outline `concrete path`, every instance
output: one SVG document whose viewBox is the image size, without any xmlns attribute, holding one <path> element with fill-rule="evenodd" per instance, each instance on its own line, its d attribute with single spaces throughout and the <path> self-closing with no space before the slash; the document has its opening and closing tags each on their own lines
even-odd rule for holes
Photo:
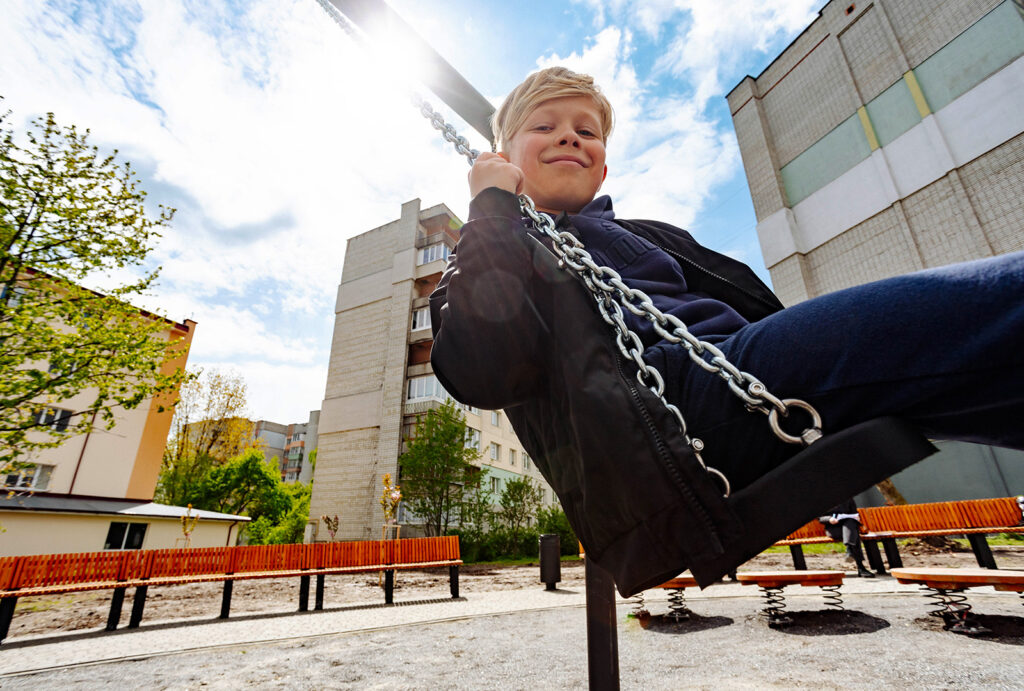
<svg viewBox="0 0 1024 691">
<path fill-rule="evenodd" d="M 138 630 L 92 631 L 11 639 L 0 648 L 0 686 L 7 688 L 63 688 L 70 685 L 163 688 L 497 688 L 504 689 L 586 688 L 587 674 L 583 589 L 548 591 L 538 588 L 490 592 L 463 592 L 464 598 L 347 606 L 318 612 L 241 616 L 233 619 L 145 622 Z M 789 631 L 768 629 L 757 615 L 761 600 L 757 588 L 726 582 L 702 591 L 687 591 L 687 601 L 695 615 L 692 621 L 673 625 L 657 616 L 646 630 L 626 617 L 632 604 L 622 600 L 619 607 L 619 648 L 623 688 L 875 688 L 882 683 L 934 688 L 962 685 L 1018 689 L 1024 669 L 1024 634 L 1024 609 L 1016 595 L 982 588 L 968 592 L 976 611 L 1010 626 L 1011 635 L 985 640 L 954 635 L 934 626 L 916 586 L 902 586 L 892 578 L 848 579 L 842 588 L 847 612 L 825 612 L 819 588 L 787 588 L 789 611 L 804 617 Z M 667 612 L 666 593 L 656 590 L 646 592 L 647 607 L 655 616 Z"/>
</svg>

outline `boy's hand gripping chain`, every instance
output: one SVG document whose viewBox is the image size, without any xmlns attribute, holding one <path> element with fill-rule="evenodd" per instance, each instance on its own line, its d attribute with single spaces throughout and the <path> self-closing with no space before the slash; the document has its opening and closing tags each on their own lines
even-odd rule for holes
<svg viewBox="0 0 1024 691">
<path fill-rule="evenodd" d="M 570 233 L 557 230 L 551 216 L 537 211 L 530 197 L 522 193 L 519 198 L 522 215 L 529 219 L 535 229 L 552 240 L 552 249 L 562 268 L 570 268 L 580 277 L 596 301 L 602 317 L 613 329 L 620 352 L 636 364 L 638 381 L 656 395 L 677 420 L 685 442 L 691 447 L 703 468 L 723 481 L 726 497 L 731 490 L 729 481 L 723 473 L 705 463 L 701 455 L 704 445 L 701 440 L 690 436 L 681 411 L 664 397 L 664 381 L 658 370 L 643 360 L 643 346 L 638 336 L 630 330 L 623 319 L 622 306 L 638 316 L 648 319 L 662 338 L 669 342 L 682 344 L 693 362 L 705 370 L 722 377 L 736 396 L 743 400 L 748 410 L 766 413 L 773 433 L 783 442 L 807 446 L 821 438 L 821 416 L 814 407 L 801 399 L 780 399 L 769 392 L 761 381 L 731 364 L 717 347 L 692 335 L 684 323 L 674 316 L 662 313 L 644 292 L 628 287 L 614 269 L 597 265 L 579 240 Z M 417 96 L 413 99 L 420 111 L 472 165 L 480 153 L 469 148 L 467 140 L 459 135 L 429 103 Z M 779 423 L 779 416 L 787 417 L 790 409 L 802 409 L 811 416 L 812 424 L 798 436 L 784 432 Z"/>
</svg>

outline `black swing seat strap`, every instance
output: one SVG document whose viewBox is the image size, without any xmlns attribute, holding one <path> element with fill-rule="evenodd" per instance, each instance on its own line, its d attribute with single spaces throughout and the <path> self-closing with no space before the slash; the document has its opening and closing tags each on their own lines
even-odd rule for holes
<svg viewBox="0 0 1024 691">
<path fill-rule="evenodd" d="M 936 448 L 913 426 L 895 417 L 881 417 L 825 436 L 754 482 L 733 494 L 726 500 L 744 528 L 739 539 L 730 541 L 720 555 L 689 566 L 702 588 L 722 577 L 814 518 L 824 514 L 828 509 L 936 452 Z"/>
</svg>

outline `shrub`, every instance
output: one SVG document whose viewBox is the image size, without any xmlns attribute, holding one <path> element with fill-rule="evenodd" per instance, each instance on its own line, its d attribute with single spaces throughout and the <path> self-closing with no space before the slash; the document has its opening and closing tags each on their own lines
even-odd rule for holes
<svg viewBox="0 0 1024 691">
<path fill-rule="evenodd" d="M 562 508 L 558 504 L 540 508 L 537 514 L 537 524 L 539 534 L 558 534 L 560 539 L 560 551 L 562 555 L 573 555 L 578 554 L 578 540 Z"/>
</svg>

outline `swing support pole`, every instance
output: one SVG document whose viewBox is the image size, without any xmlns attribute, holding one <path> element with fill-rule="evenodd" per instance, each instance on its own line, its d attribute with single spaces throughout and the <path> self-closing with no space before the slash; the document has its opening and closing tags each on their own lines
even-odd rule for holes
<svg viewBox="0 0 1024 691">
<path fill-rule="evenodd" d="M 442 100 L 467 123 L 493 145 L 493 136 L 489 120 L 495 108 L 449 63 L 421 37 L 383 0 L 326 0 L 353 24 L 360 28 L 371 42 L 378 38 L 383 39 L 386 35 L 388 44 L 413 46 L 412 53 L 425 62 L 419 77 L 430 90 Z"/>
<path fill-rule="evenodd" d="M 586 618 L 589 685 L 590 691 L 619 691 L 620 686 L 617 638 L 617 622 L 614 581 L 610 573 L 589 559 L 585 559 Z"/>
</svg>

